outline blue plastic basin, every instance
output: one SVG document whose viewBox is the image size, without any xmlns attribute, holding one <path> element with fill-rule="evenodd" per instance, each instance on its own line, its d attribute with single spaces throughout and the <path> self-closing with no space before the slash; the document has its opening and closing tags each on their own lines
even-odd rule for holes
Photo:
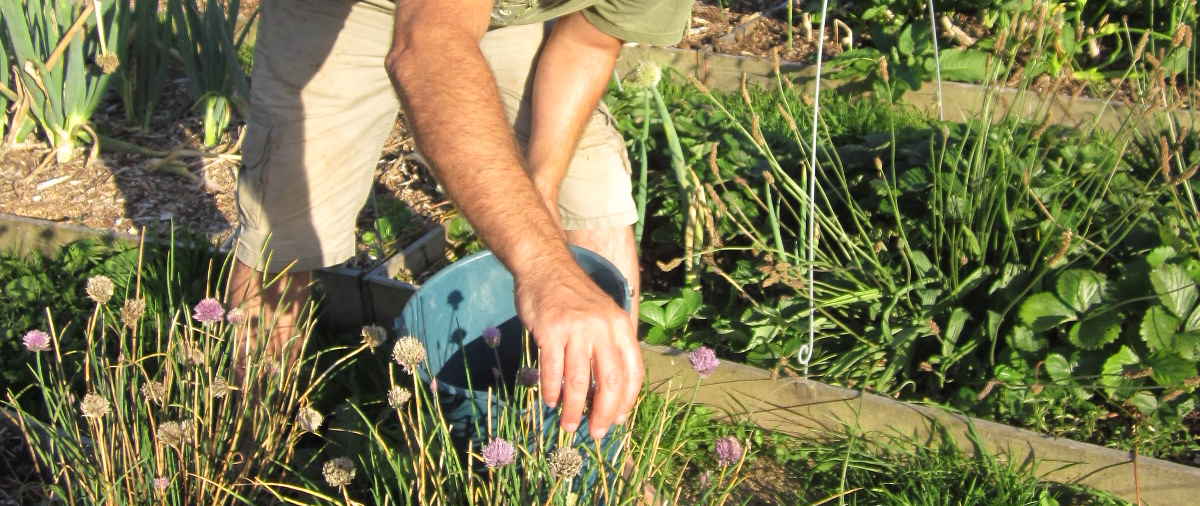
<svg viewBox="0 0 1200 506">
<path fill-rule="evenodd" d="M 490 399 L 493 416 L 504 409 L 520 409 L 508 406 L 503 396 L 496 396 L 498 382 L 494 371 L 498 354 L 503 382 L 512 385 L 525 352 L 524 329 L 515 309 L 513 277 L 504 265 L 488 250 L 467 257 L 445 268 L 425 282 L 407 303 L 396 323 L 398 335 L 411 335 L 422 341 L 426 348 L 428 371 L 421 370 L 422 380 L 428 383 L 430 372 L 435 377 L 444 415 L 457 441 L 474 443 L 476 449 L 487 442 L 488 388 L 494 389 Z M 576 261 L 593 280 L 622 307 L 628 309 L 631 303 L 631 293 L 625 279 L 613 265 L 601 256 L 582 248 L 571 247 Z M 546 441 L 555 441 L 558 436 L 559 410 L 542 406 Z M 482 339 L 483 330 L 495 326 L 501 330 L 501 345 L 494 352 Z M 575 444 L 592 447 L 585 419 L 576 434 Z M 608 445 L 611 435 L 601 442 L 607 457 L 616 453 L 615 444 Z M 531 355 L 536 357 L 536 346 L 530 339 Z"/>
</svg>

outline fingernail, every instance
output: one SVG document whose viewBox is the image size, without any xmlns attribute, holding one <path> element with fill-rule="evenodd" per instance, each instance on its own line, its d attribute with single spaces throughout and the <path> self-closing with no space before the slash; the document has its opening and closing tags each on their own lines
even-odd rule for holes
<svg viewBox="0 0 1200 506">
<path fill-rule="evenodd" d="M 615 422 L 618 425 L 624 425 L 629 417 L 626 415 L 619 415 Z"/>
<path fill-rule="evenodd" d="M 596 441 L 603 439 L 607 432 L 607 428 L 603 429 L 593 429 L 590 434 L 592 439 Z"/>
<path fill-rule="evenodd" d="M 574 433 L 578 428 L 578 424 L 574 423 L 567 423 L 562 426 L 563 430 L 570 433 Z"/>
</svg>

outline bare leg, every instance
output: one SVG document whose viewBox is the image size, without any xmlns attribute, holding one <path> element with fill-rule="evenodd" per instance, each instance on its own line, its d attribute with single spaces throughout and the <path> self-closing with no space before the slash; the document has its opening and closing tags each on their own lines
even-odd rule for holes
<svg viewBox="0 0 1200 506">
<path fill-rule="evenodd" d="M 573 230 L 566 230 L 567 238 L 570 243 L 586 248 L 597 253 L 615 265 L 626 279 L 632 290 L 632 304 L 629 312 L 632 326 L 637 329 L 640 298 L 640 275 L 636 244 L 633 233 L 633 228 L 630 226 L 599 229 Z"/>
<path fill-rule="evenodd" d="M 269 360 L 280 360 L 280 364 L 289 366 L 295 362 L 303 345 L 303 334 L 298 327 L 302 310 L 309 297 L 312 278 L 311 272 L 290 272 L 282 275 L 273 283 L 264 286 L 263 274 L 236 259 L 229 281 L 228 303 L 230 307 L 239 309 L 247 320 L 242 332 L 238 332 L 237 355 L 234 360 L 235 371 L 239 384 L 246 370 L 249 351 L 259 348 L 255 332 L 259 329 L 270 329 L 267 346 L 267 356 Z"/>
</svg>

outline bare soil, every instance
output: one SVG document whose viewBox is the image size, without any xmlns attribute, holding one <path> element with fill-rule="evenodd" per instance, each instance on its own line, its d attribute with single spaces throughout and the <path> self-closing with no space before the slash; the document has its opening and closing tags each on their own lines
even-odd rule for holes
<svg viewBox="0 0 1200 506">
<path fill-rule="evenodd" d="M 82 149 L 73 161 L 58 163 L 48 145 L 36 140 L 0 150 L 0 212 L 133 234 L 143 230 L 150 234 L 168 234 L 173 226 L 208 237 L 214 245 L 228 245 L 237 226 L 236 179 L 241 157 L 237 155 L 244 129 L 241 125 L 230 128 L 220 145 L 206 149 L 202 146 L 200 118 L 192 111 L 182 85 L 169 91 L 149 131 L 127 127 L 123 118 L 109 114 L 117 109 L 115 103 L 94 117 L 103 135 L 136 146 L 135 150 L 107 145 L 95 159 Z M 371 229 L 379 208 L 386 202 L 399 201 L 411 211 L 397 231 L 396 244 L 407 244 L 444 217 L 450 208 L 429 173 L 409 158 L 413 146 L 402 122 L 398 120 L 376 167 L 373 194 L 356 221 L 360 232 Z M 373 264 L 372 251 L 365 244 L 352 262 L 360 266 Z"/>
</svg>

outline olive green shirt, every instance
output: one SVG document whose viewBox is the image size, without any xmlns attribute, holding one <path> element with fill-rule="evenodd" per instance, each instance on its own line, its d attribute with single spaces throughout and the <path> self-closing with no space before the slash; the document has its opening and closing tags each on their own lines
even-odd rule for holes
<svg viewBox="0 0 1200 506">
<path fill-rule="evenodd" d="M 540 23 L 581 10 L 586 19 L 603 32 L 624 41 L 656 45 L 671 45 L 680 41 L 689 24 L 693 0 L 496 0 L 493 7 L 491 26 L 495 28 L 513 25 Z"/>
</svg>

